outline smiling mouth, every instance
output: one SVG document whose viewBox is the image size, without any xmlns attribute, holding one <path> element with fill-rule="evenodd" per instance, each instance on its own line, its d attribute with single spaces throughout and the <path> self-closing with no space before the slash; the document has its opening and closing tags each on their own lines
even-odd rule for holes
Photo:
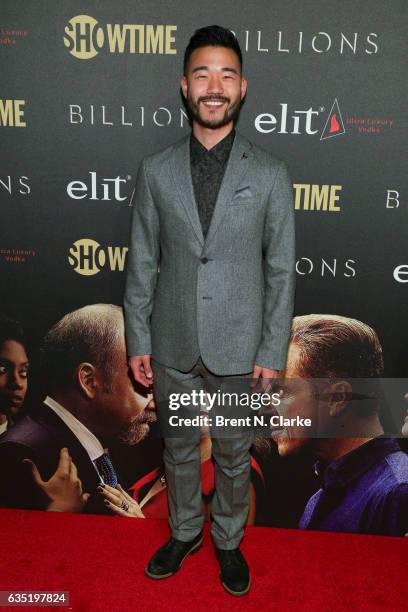
<svg viewBox="0 0 408 612">
<path fill-rule="evenodd" d="M 212 108 L 217 108 L 222 106 L 227 102 L 224 100 L 205 100 L 201 102 L 206 106 Z"/>
</svg>

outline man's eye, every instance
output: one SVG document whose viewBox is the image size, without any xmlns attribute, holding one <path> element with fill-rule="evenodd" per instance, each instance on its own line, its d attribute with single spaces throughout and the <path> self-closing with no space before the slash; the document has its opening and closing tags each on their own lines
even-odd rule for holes
<svg viewBox="0 0 408 612">
<path fill-rule="evenodd" d="M 0 365 L 0 374 L 5 374 L 7 372 L 7 368 L 4 366 Z"/>
</svg>

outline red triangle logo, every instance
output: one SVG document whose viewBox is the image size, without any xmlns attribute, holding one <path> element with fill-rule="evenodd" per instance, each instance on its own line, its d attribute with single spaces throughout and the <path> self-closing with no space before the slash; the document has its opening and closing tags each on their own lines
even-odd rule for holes
<svg viewBox="0 0 408 612">
<path fill-rule="evenodd" d="M 337 113 L 334 113 L 331 118 L 330 121 L 330 128 L 329 130 L 330 134 L 336 133 L 336 132 L 340 131 L 340 125 L 337 119 L 336 114 Z"/>
<path fill-rule="evenodd" d="M 329 113 L 320 137 L 320 140 L 328 139 L 329 138 L 340 135 L 345 133 L 345 128 L 337 98 L 335 98 Z"/>
</svg>

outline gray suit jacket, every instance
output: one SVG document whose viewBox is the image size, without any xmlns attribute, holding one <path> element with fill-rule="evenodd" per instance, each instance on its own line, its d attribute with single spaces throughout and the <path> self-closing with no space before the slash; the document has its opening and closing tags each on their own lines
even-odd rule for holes
<svg viewBox="0 0 408 612">
<path fill-rule="evenodd" d="M 207 236 L 204 240 L 193 189 L 190 166 L 189 135 L 158 153 L 143 159 L 137 177 L 129 246 L 124 304 L 128 356 L 148 354 L 161 363 L 183 371 L 191 369 L 200 354 L 206 366 L 216 374 L 226 375 L 250 372 L 255 364 L 275 369 L 284 369 L 294 302 L 295 276 L 295 245 L 293 192 L 285 164 L 237 133 L 235 137 Z"/>
</svg>

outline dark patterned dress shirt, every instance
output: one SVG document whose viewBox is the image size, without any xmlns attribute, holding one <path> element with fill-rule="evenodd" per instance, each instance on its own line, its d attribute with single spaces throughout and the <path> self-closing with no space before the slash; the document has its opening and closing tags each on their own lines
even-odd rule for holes
<svg viewBox="0 0 408 612">
<path fill-rule="evenodd" d="M 212 216 L 223 177 L 235 136 L 235 128 L 229 134 L 208 151 L 191 132 L 190 143 L 190 150 L 191 172 L 195 197 L 204 237 L 206 237 L 210 224 Z"/>
</svg>

